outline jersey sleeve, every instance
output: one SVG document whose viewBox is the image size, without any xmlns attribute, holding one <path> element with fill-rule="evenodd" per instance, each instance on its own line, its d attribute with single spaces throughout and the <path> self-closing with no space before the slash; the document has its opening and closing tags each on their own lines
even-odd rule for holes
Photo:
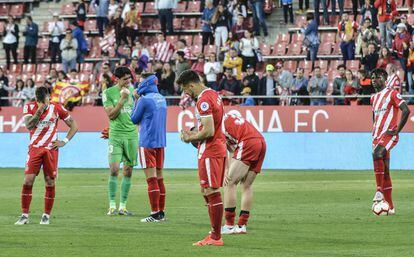
<svg viewBox="0 0 414 257">
<path fill-rule="evenodd" d="M 212 102 L 210 97 L 203 96 L 197 103 L 197 105 L 196 107 L 201 117 L 205 117 L 210 116 L 213 114 L 213 102 Z"/>
<path fill-rule="evenodd" d="M 392 104 L 394 107 L 399 108 L 399 106 L 403 103 L 405 103 L 405 101 L 402 97 L 398 92 L 394 90 L 391 94 Z"/>
<path fill-rule="evenodd" d="M 33 110 L 33 108 L 32 108 L 30 103 L 28 103 L 24 105 L 23 110 L 23 117 L 29 116 L 33 116 L 34 115 Z"/>
<path fill-rule="evenodd" d="M 105 90 L 102 94 L 102 99 L 103 105 L 104 107 L 108 107 L 113 106 L 112 100 L 109 95 L 108 92 L 108 90 Z"/>
<path fill-rule="evenodd" d="M 65 120 L 69 119 L 70 118 L 70 114 L 69 113 L 62 105 L 58 104 L 57 106 L 56 104 L 57 110 L 57 112 L 60 119 Z"/>
</svg>

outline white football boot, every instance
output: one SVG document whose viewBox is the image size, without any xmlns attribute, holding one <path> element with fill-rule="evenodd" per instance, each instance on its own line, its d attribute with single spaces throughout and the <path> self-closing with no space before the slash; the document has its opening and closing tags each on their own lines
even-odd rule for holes
<svg viewBox="0 0 414 257">
<path fill-rule="evenodd" d="M 15 225 L 24 225 L 29 223 L 29 219 L 28 215 L 24 214 L 22 214 L 18 220 L 18 221 L 15 222 Z"/>
<path fill-rule="evenodd" d="M 43 214 L 41 218 L 40 223 L 42 225 L 49 225 L 50 223 L 50 219 L 49 215 L 45 214 Z"/>
<path fill-rule="evenodd" d="M 377 191 L 374 196 L 373 201 L 374 202 L 379 202 L 385 199 L 384 198 L 384 197 L 382 192 L 378 191 Z"/>
<path fill-rule="evenodd" d="M 395 215 L 395 208 L 389 210 L 387 215 L 391 215 L 389 216 Z"/>
<path fill-rule="evenodd" d="M 235 226 L 225 225 L 221 227 L 221 234 L 225 235 L 228 234 L 235 234 L 235 228 L 238 226 Z"/>
<path fill-rule="evenodd" d="M 242 225 L 244 226 L 235 226 L 235 233 L 238 234 L 247 234 L 247 229 L 246 225 Z"/>
</svg>

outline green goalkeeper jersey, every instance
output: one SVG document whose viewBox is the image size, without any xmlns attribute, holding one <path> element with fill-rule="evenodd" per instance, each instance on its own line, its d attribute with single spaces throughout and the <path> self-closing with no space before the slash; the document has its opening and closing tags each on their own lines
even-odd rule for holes
<svg viewBox="0 0 414 257">
<path fill-rule="evenodd" d="M 132 123 L 130 116 L 134 106 L 133 91 L 134 89 L 131 85 L 129 88 L 130 92 L 131 92 L 120 111 L 120 112 L 116 119 L 110 120 L 110 125 L 109 138 L 128 138 L 133 139 L 138 138 L 137 126 Z M 119 87 L 115 85 L 112 87 L 105 90 L 102 95 L 102 99 L 104 107 L 115 107 L 121 99 L 121 95 Z"/>
</svg>

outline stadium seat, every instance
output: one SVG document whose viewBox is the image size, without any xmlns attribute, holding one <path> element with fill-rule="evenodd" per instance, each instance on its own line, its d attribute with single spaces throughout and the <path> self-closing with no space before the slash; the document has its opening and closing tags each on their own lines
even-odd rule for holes
<svg viewBox="0 0 414 257">
<path fill-rule="evenodd" d="M 295 43 L 302 43 L 304 39 L 304 34 L 302 33 L 296 33 L 292 35 L 292 41 L 290 42 Z"/>
<path fill-rule="evenodd" d="M 155 5 L 154 2 L 146 2 L 145 5 L 145 13 L 156 13 Z"/>
<path fill-rule="evenodd" d="M 291 71 L 292 73 L 297 71 L 296 70 L 298 65 L 297 66 L 297 61 L 293 60 L 287 60 L 289 61 L 284 61 L 283 65 L 284 69 Z"/>
<path fill-rule="evenodd" d="M 146 3 L 142 2 L 136 2 L 135 5 L 136 9 L 139 13 L 143 13 L 144 9 L 144 4 Z"/>
<path fill-rule="evenodd" d="M 184 18 L 182 22 L 182 29 L 185 30 L 192 30 L 196 29 L 197 25 L 197 18 Z"/>
<path fill-rule="evenodd" d="M 186 12 L 187 6 L 187 1 L 180 1 L 182 2 L 178 2 L 177 5 L 176 9 L 173 10 L 174 13 L 182 13 Z"/>
<path fill-rule="evenodd" d="M 299 64 L 299 68 L 303 68 L 305 70 L 312 70 L 312 61 L 304 60 L 306 61 L 300 61 Z"/>
<path fill-rule="evenodd" d="M 289 55 L 296 56 L 301 54 L 302 52 L 302 46 L 301 42 L 299 43 L 290 44 L 288 47 L 288 50 L 287 55 Z"/>
<path fill-rule="evenodd" d="M 358 60 L 349 60 L 351 61 L 347 61 L 346 64 L 347 69 L 349 69 L 353 71 L 358 71 L 360 67 L 360 61 Z M 356 75 L 355 73 L 354 75 Z"/>
<path fill-rule="evenodd" d="M 34 80 L 36 85 L 41 85 L 45 82 L 46 78 L 47 77 L 43 74 L 35 74 Z"/>
<path fill-rule="evenodd" d="M 336 70 L 337 66 L 344 63 L 343 60 L 332 60 L 330 64 L 330 67 L 334 70 Z"/>
<path fill-rule="evenodd" d="M 193 36 L 191 35 L 183 35 L 179 37 L 181 38 L 179 39 L 184 39 L 186 41 L 186 45 L 188 46 L 192 46 L 193 42 Z"/>
<path fill-rule="evenodd" d="M 306 16 L 298 16 L 300 17 L 296 17 L 295 26 L 297 27 L 301 27 L 305 25 L 306 23 Z"/>
<path fill-rule="evenodd" d="M 196 45 L 201 45 L 202 43 L 202 36 L 200 35 L 195 35 L 193 39 L 193 44 Z"/>
<path fill-rule="evenodd" d="M 54 63 L 56 64 L 52 64 L 51 68 L 52 68 L 58 71 L 62 71 L 63 69 L 63 65 L 60 63 Z"/>
<path fill-rule="evenodd" d="M 42 75 L 47 76 L 49 74 L 50 70 L 50 65 L 47 63 L 41 63 L 43 64 L 39 64 L 37 65 L 36 74 L 38 75 Z"/>
<path fill-rule="evenodd" d="M 43 60 L 44 57 L 45 59 L 46 54 L 45 49 L 41 49 L 37 48 L 36 51 L 36 59 L 39 60 Z"/>
<path fill-rule="evenodd" d="M 84 74 L 92 74 L 93 70 L 93 63 L 81 63 L 80 66 L 80 72 Z"/>
<path fill-rule="evenodd" d="M 9 80 L 9 85 L 16 85 L 17 77 L 18 76 L 20 75 L 12 74 L 8 74 L 7 76 Z"/>
<path fill-rule="evenodd" d="M 8 16 L 9 10 L 9 6 L 5 4 L 1 4 L 3 5 L 0 5 L 0 16 Z"/>
<path fill-rule="evenodd" d="M 21 70 L 22 70 L 21 64 L 12 64 L 10 65 L 9 74 L 19 75 L 21 74 Z"/>
<path fill-rule="evenodd" d="M 263 56 L 267 56 L 271 55 L 271 46 L 267 44 L 260 44 L 260 49 L 261 53 Z"/>
<path fill-rule="evenodd" d="M 37 47 L 38 48 L 45 50 L 47 50 L 49 47 L 49 40 L 51 39 L 44 37 L 40 38 L 39 38 L 38 42 Z"/>
<path fill-rule="evenodd" d="M 330 55 L 332 52 L 332 43 L 326 42 L 321 44 L 318 51 L 318 55 Z"/>
<path fill-rule="evenodd" d="M 88 57 L 91 58 L 100 58 L 101 56 L 102 50 L 100 46 L 94 46 L 91 48 L 90 49 Z"/>
<path fill-rule="evenodd" d="M 184 18 L 175 18 L 173 21 L 173 29 L 176 30 L 181 30 L 183 26 L 183 29 L 191 29 L 189 28 L 184 27 L 184 24 L 183 24 L 185 20 Z M 188 25 L 188 24 L 189 23 L 185 24 Z M 161 26 L 160 27 L 161 29 Z"/>
<path fill-rule="evenodd" d="M 284 33 L 286 34 L 278 34 L 277 38 L 276 39 L 276 44 L 281 44 L 286 43 L 284 44 L 290 43 L 290 34 L 288 33 Z"/>
<path fill-rule="evenodd" d="M 22 69 L 22 73 L 24 74 L 28 74 L 32 75 L 36 73 L 36 65 L 34 64 L 23 64 Z"/>
<path fill-rule="evenodd" d="M 202 47 L 199 45 L 193 45 L 191 48 L 191 52 L 193 56 L 198 56 L 201 52 L 202 54 Z"/>
<path fill-rule="evenodd" d="M 61 15 L 71 15 L 75 14 L 76 9 L 75 8 L 73 4 L 64 4 L 63 6 L 62 4 L 61 11 Z"/>
<path fill-rule="evenodd" d="M 273 53 L 272 51 L 272 56 L 284 56 L 286 53 L 286 43 L 276 43 L 274 46 Z"/>
<path fill-rule="evenodd" d="M 410 25 L 414 25 L 414 14 L 409 14 L 407 20 Z"/>
<path fill-rule="evenodd" d="M 21 76 L 21 79 L 25 82 L 30 78 L 34 80 L 35 79 L 35 75 L 33 74 L 27 74 L 23 73 Z"/>
<path fill-rule="evenodd" d="M 189 1 L 188 4 L 187 8 L 187 12 L 192 13 L 199 13 L 200 11 L 200 6 L 201 2 L 199 1 Z"/>
<path fill-rule="evenodd" d="M 80 73 L 79 77 L 79 81 L 82 82 L 86 82 L 91 83 L 93 78 L 93 75 L 91 74 L 86 73 L 82 72 L 83 73 Z"/>
<path fill-rule="evenodd" d="M 166 41 L 167 41 L 172 44 L 174 45 L 179 39 L 178 36 L 174 35 L 169 35 L 167 36 L 166 37 Z"/>
<path fill-rule="evenodd" d="M 325 33 L 321 33 L 321 43 L 334 43 L 336 42 L 336 38 L 337 34 L 334 32 L 323 32 Z"/>
<path fill-rule="evenodd" d="M 342 55 L 342 53 L 340 47 L 340 43 L 337 43 L 333 45 L 333 50 L 332 54 L 335 55 Z"/>
<path fill-rule="evenodd" d="M 18 49 L 17 50 L 17 55 L 19 60 L 22 60 L 24 57 L 24 49 L 22 48 Z"/>
<path fill-rule="evenodd" d="M 115 52 L 115 48 L 113 46 L 109 46 L 111 47 L 108 47 L 107 51 L 109 55 L 110 58 L 114 58 L 116 54 Z"/>
<path fill-rule="evenodd" d="M 24 13 L 24 5 L 22 4 L 14 4 L 12 5 L 11 6 L 9 11 L 9 15 L 16 17 L 22 17 Z"/>
<path fill-rule="evenodd" d="M 321 72 L 324 73 L 326 73 L 328 69 L 328 61 L 326 60 L 320 60 L 315 62 L 315 66 L 319 66 L 321 68 Z"/>
<path fill-rule="evenodd" d="M 93 19 L 90 19 L 86 21 L 84 25 L 85 32 L 88 31 L 97 31 L 97 21 Z"/>
<path fill-rule="evenodd" d="M 217 51 L 217 49 L 215 45 L 206 45 L 204 49 L 204 55 L 206 56 L 210 54 L 211 53 L 216 53 Z M 193 54 L 195 55 L 194 52 Z"/>
</svg>

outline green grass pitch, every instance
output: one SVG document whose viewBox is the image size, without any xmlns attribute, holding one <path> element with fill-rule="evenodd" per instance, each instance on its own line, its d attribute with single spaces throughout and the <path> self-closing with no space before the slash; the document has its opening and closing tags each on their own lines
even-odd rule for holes
<svg viewBox="0 0 414 257">
<path fill-rule="evenodd" d="M 257 179 L 254 185 L 255 197 L 248 228 L 249 234 L 224 236 L 225 247 L 192 247 L 192 243 L 204 237 L 210 229 L 206 208 L 200 195 L 196 171 L 184 170 L 165 170 L 167 193 L 167 222 L 155 224 L 142 224 L 138 221 L 149 213 L 146 185 L 142 171 L 135 171 L 127 209 L 135 213 L 133 217 L 107 217 L 107 170 L 60 169 L 57 187 L 57 196 L 50 226 L 38 225 L 43 209 L 44 183 L 40 175 L 34 187 L 29 226 L 14 226 L 20 212 L 20 193 L 23 176 L 21 169 L 0 169 L 0 256 L 179 256 L 316 256 L 320 257 L 343 256 L 414 256 L 414 173 L 409 171 L 393 171 L 394 193 L 397 215 L 377 217 L 370 213 L 371 201 L 375 186 L 373 171 L 264 171 Z"/>
</svg>

